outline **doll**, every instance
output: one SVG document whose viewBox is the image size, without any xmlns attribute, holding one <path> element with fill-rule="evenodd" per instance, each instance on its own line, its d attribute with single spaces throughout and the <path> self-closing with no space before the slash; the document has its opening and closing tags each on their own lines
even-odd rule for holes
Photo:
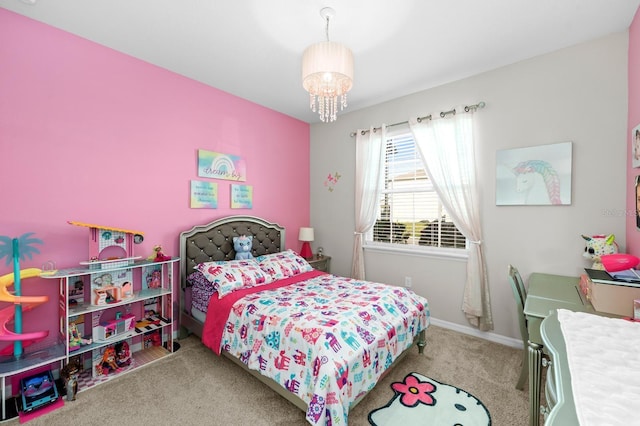
<svg viewBox="0 0 640 426">
<path fill-rule="evenodd" d="M 80 336 L 77 326 L 73 321 L 69 325 L 69 350 L 77 350 L 80 346 L 90 344 L 92 343 L 92 339 L 85 339 Z"/>
<path fill-rule="evenodd" d="M 161 245 L 155 245 L 153 248 L 153 253 L 146 259 L 156 262 L 161 262 L 171 260 L 171 256 L 168 256 L 163 253 Z"/>
<path fill-rule="evenodd" d="M 116 363 L 119 368 L 123 368 L 131 364 L 131 356 L 130 352 L 129 345 L 125 340 L 116 344 L 115 347 L 116 359 Z"/>
<path fill-rule="evenodd" d="M 75 401 L 78 390 L 78 375 L 81 368 L 79 360 L 78 360 L 67 363 L 61 370 L 60 375 L 64 381 L 66 392 L 67 393 L 66 397 L 67 401 Z"/>
<path fill-rule="evenodd" d="M 107 347 L 104 351 L 100 365 L 102 369 L 102 374 L 106 375 L 112 372 L 116 372 L 121 371 L 116 362 L 116 350 L 112 347 Z"/>
</svg>

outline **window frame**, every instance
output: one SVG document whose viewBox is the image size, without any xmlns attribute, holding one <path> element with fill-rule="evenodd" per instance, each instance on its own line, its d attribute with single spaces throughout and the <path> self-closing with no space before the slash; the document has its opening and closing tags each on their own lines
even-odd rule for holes
<svg viewBox="0 0 640 426">
<path fill-rule="evenodd" d="M 374 241 L 373 238 L 375 224 L 364 236 L 363 241 L 363 249 L 367 251 L 409 255 L 423 257 L 464 260 L 468 259 L 469 247 L 469 241 L 465 237 L 465 248 L 439 247 L 429 245 L 407 244 L 401 244 L 388 242 Z M 412 138 L 415 145 L 415 139 L 407 126 L 403 126 L 403 128 L 392 131 L 387 131 L 386 138 L 384 142 L 384 148 L 386 151 L 387 141 L 395 138 L 408 137 Z M 443 209 L 442 203 L 431 182 L 427 182 L 427 190 L 413 191 L 408 191 L 401 189 L 391 192 L 396 194 L 403 193 L 434 193 Z M 376 223 L 379 219 L 380 215 L 379 209 L 376 214 Z M 381 198 L 383 194 L 382 191 L 377 198 Z M 383 166 L 386 169 L 386 157 Z M 386 175 L 381 178 L 386 181 Z M 416 145 L 416 154 L 418 154 Z M 386 174 L 386 170 L 382 171 Z"/>
</svg>

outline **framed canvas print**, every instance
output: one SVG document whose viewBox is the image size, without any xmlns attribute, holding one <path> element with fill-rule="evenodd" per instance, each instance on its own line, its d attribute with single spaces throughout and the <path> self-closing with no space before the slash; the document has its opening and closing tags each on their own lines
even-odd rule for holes
<svg viewBox="0 0 640 426">
<path fill-rule="evenodd" d="M 231 184 L 231 209 L 251 209 L 253 206 L 253 187 L 250 185 L 241 185 Z"/>
<path fill-rule="evenodd" d="M 238 181 L 246 181 L 246 165 L 243 158 L 235 155 L 215 152 L 204 150 L 198 150 L 198 176 L 202 177 Z"/>
<path fill-rule="evenodd" d="M 571 205 L 572 143 L 567 142 L 496 151 L 496 205 Z"/>
<path fill-rule="evenodd" d="M 190 180 L 190 208 L 203 208 L 216 209 L 218 202 L 218 192 L 217 183 L 207 182 L 194 180 Z"/>
</svg>

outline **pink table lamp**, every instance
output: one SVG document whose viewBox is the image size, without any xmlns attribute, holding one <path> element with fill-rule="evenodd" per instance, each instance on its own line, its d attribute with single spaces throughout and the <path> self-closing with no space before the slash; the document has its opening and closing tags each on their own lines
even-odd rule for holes
<svg viewBox="0 0 640 426">
<path fill-rule="evenodd" d="M 313 257 L 312 248 L 311 250 L 310 242 L 314 240 L 314 229 L 309 227 L 301 227 L 299 231 L 299 241 L 303 241 L 302 247 L 300 252 L 300 256 L 306 259 L 310 259 Z"/>
</svg>

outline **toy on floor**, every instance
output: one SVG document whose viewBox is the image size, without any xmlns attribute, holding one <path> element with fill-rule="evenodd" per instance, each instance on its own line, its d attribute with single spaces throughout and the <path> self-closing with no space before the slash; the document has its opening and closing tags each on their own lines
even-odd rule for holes
<svg viewBox="0 0 640 426">
<path fill-rule="evenodd" d="M 48 370 L 20 379 L 21 396 L 22 406 L 22 413 L 28 413 L 40 409 L 57 401 L 59 396 L 51 371 Z"/>
<path fill-rule="evenodd" d="M 155 251 L 146 259 L 156 262 L 161 262 L 171 260 L 171 256 L 168 256 L 163 253 L 161 245 L 155 245 L 153 249 Z"/>
<path fill-rule="evenodd" d="M 243 236 L 233 237 L 234 250 L 236 251 L 235 258 L 237 260 L 253 259 L 253 256 L 251 252 L 252 246 L 252 240 L 253 236 L 249 236 L 241 235 Z"/>
<path fill-rule="evenodd" d="M 586 244 L 583 255 L 584 257 L 593 261 L 591 269 L 596 269 L 603 270 L 604 268 L 601 261 L 601 256 L 604 255 L 619 253 L 618 244 L 614 241 L 615 237 L 612 233 L 609 235 L 594 235 L 590 237 L 582 234 L 582 238 L 586 240 Z"/>
<path fill-rule="evenodd" d="M 78 376 L 81 369 L 81 365 L 79 359 L 73 362 L 70 362 L 63 367 L 60 372 L 60 377 L 64 380 L 65 388 L 67 393 L 66 397 L 67 401 L 75 401 L 78 390 Z"/>
</svg>

